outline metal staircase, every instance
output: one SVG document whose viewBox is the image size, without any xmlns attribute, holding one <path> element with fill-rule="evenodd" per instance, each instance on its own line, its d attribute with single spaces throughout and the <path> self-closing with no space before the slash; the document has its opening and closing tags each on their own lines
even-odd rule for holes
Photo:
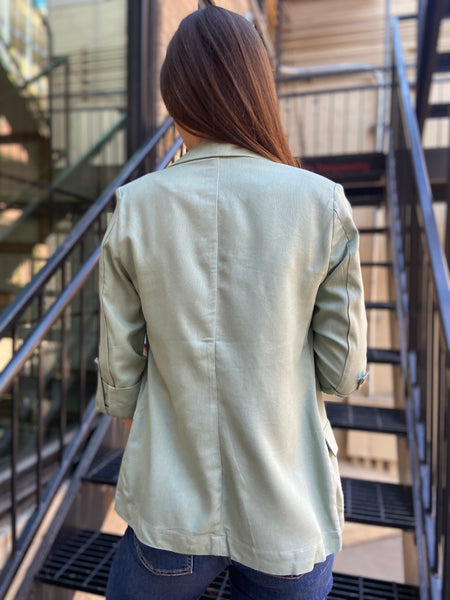
<svg viewBox="0 0 450 600">
<path fill-rule="evenodd" d="M 53 550 L 37 576 L 38 581 L 43 584 L 79 590 L 104 596 L 109 568 L 120 537 L 89 530 L 78 530 L 73 533 Z M 401 527 L 409 530 L 414 529 L 414 518 L 412 508 L 411 490 L 401 486 L 348 479 L 343 479 L 343 484 L 347 521 L 366 523 L 389 527 Z M 419 598 L 418 588 L 411 586 L 340 574 L 335 574 L 335 582 L 333 590 L 327 599 L 331 600 L 357 598 L 378 598 L 407 600 Z M 92 466 L 85 478 L 85 482 L 114 486 L 117 480 L 122 455 L 121 451 L 113 451 L 107 457 L 101 456 Z M 199 600 L 214 598 L 230 599 L 229 587 L 226 571 L 211 584 Z"/>
<path fill-rule="evenodd" d="M 52 33 L 45 17 L 31 0 L 3 0 L 0 18 L 0 253 L 2 260 L 0 284 L 0 313 L 5 309 L 60 245 L 76 223 L 116 174 L 125 161 L 126 143 L 125 90 L 121 89 L 119 74 L 123 68 L 125 53 L 120 49 L 102 52 L 100 66 L 87 51 L 69 56 L 52 56 Z M 111 95 L 111 85 L 116 91 Z M 52 289 L 53 295 L 60 290 Z"/>
<path fill-rule="evenodd" d="M 169 120 L 130 160 L 71 231 L 64 243 L 0 318 L 0 340 L 11 347 L 11 359 L 0 374 L 0 425 L 7 443 L 0 451 L 0 467 L 6 475 L 0 485 L 0 520 L 11 525 L 12 545 L 1 575 L 0 598 L 15 580 L 18 599 L 66 599 L 76 590 L 103 596 L 118 537 L 102 529 L 102 521 L 113 496 L 125 440 L 120 424 L 103 415 L 96 417 L 92 402 L 96 377 L 94 361 L 98 333 L 97 270 L 99 244 L 114 202 L 114 189 L 139 174 L 140 167 L 152 156 L 155 169 L 164 168 L 181 150 Z M 393 75 L 388 152 L 304 159 L 304 166 L 341 181 L 353 206 L 385 209 L 388 217 L 386 224 L 360 227 L 361 240 L 380 235 L 390 249 L 388 259 L 363 258 L 363 270 L 382 269 L 389 273 L 392 295 L 381 300 L 367 300 L 366 311 L 387 314 L 393 330 L 391 346 L 368 349 L 369 370 L 385 364 L 393 371 L 395 404 L 388 409 L 359 396 L 354 401 L 327 399 L 327 413 L 335 429 L 394 435 L 400 444 L 408 444 L 412 482 L 389 482 L 343 477 L 346 521 L 398 529 L 415 537 L 420 586 L 336 572 L 329 600 L 447 600 L 450 596 L 450 448 L 447 435 L 450 430 L 449 384 L 450 304 L 448 274 L 432 210 L 432 196 L 415 116 L 412 109 L 399 36 L 398 23 L 393 21 Z M 226 571 L 207 587 L 200 600 L 230 599 L 228 577 Z M 58 496 L 59 509 L 49 525 L 44 519 Z M 44 529 L 41 543 L 33 549 L 39 527 Z"/>
<path fill-rule="evenodd" d="M 124 147 L 124 132 L 127 120 L 123 114 L 112 127 L 86 152 L 76 161 L 65 168 L 53 169 L 53 176 L 49 182 L 41 188 L 27 186 L 3 203 L 3 208 L 0 212 L 0 253 L 3 260 L 2 276 L 0 280 L 0 312 L 5 310 L 19 292 L 42 267 L 53 253 L 62 243 L 78 221 L 120 169 L 123 163 Z M 1 220 L 3 216 L 13 213 L 13 218 Z M 24 265 L 29 265 L 28 270 L 24 269 Z M 53 289 L 53 294 L 59 290 Z M 20 276 L 16 273 L 20 269 Z"/>
</svg>

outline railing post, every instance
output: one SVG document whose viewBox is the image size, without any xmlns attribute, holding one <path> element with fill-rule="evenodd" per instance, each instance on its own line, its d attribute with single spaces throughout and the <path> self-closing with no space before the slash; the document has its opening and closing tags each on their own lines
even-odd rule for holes
<svg viewBox="0 0 450 600">
<path fill-rule="evenodd" d="M 11 413 L 11 483 L 10 487 L 11 495 L 11 535 L 12 553 L 16 552 L 17 546 L 17 495 L 18 497 L 17 480 L 18 448 L 19 426 L 19 381 L 18 376 L 15 376 L 11 385 L 11 403 L 10 407 Z M 15 326 L 12 331 L 13 347 L 15 349 L 17 345 L 17 330 Z"/>
<path fill-rule="evenodd" d="M 86 405 L 86 324 L 86 289 L 84 285 L 80 292 L 79 340 L 79 418 L 80 424 L 83 420 L 85 407 Z M 81 242 L 80 251 L 80 264 L 84 264 L 85 260 L 85 245 L 84 238 Z"/>
<path fill-rule="evenodd" d="M 132 155 L 151 134 L 156 125 L 156 105 L 155 86 L 156 76 L 155 70 L 156 50 L 156 29 L 158 5 L 157 0 L 128 0 L 128 51 L 127 66 L 128 112 L 129 120 L 128 125 L 127 140 L 128 158 Z M 152 169 L 152 165 L 145 165 L 148 171 Z"/>
<path fill-rule="evenodd" d="M 67 422 L 67 338 L 68 331 L 67 322 L 67 308 L 62 312 L 60 321 L 61 327 L 61 340 L 60 363 L 61 372 L 60 391 L 60 416 L 59 429 L 60 461 L 62 464 L 63 455 L 65 444 L 65 438 Z M 62 291 L 66 289 L 67 285 L 66 274 L 68 263 L 64 262 L 61 267 L 61 287 Z"/>
<path fill-rule="evenodd" d="M 36 475 L 37 497 L 36 503 L 39 507 L 42 499 L 42 476 L 43 470 L 42 457 L 44 432 L 43 411 L 43 403 L 45 391 L 44 376 L 44 348 L 42 342 L 39 346 L 38 355 L 38 379 L 37 410 L 37 425 L 36 448 L 37 456 Z M 38 320 L 41 321 L 43 314 L 43 295 L 41 292 L 38 297 Z"/>
</svg>

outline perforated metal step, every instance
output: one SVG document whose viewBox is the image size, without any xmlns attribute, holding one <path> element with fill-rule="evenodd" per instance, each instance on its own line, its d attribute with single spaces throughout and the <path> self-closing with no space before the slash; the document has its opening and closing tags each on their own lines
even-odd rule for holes
<svg viewBox="0 0 450 600">
<path fill-rule="evenodd" d="M 37 577 L 41 582 L 66 588 L 104 596 L 106 589 L 107 579 L 113 556 L 120 538 L 116 536 L 90 531 L 79 531 L 52 552 Z M 401 584 L 334 573 L 333 591 L 327 596 L 328 600 L 419 600 L 419 593 L 417 588 Z M 199 600 L 230 600 L 230 589 L 227 571 L 223 571 L 208 587 Z"/>
<path fill-rule="evenodd" d="M 36 578 L 43 583 L 60 587 L 105 596 L 108 576 L 117 546 L 121 538 L 117 536 L 88 530 L 83 530 L 76 533 L 53 550 Z M 230 599 L 230 590 L 227 571 L 223 571 L 207 588 L 199 600 L 222 599 Z"/>
<path fill-rule="evenodd" d="M 407 435 L 407 430 L 404 411 L 397 409 L 380 408 L 369 406 L 365 406 L 353 405 L 340 402 L 326 402 L 326 408 L 328 417 L 333 427 L 345 429 L 350 429 L 380 433 L 386 433 L 400 435 Z"/>
<path fill-rule="evenodd" d="M 345 520 L 361 523 L 409 530 L 413 530 L 415 525 L 414 519 L 412 493 L 409 486 L 346 478 L 342 478 L 342 482 L 345 504 Z"/>
<path fill-rule="evenodd" d="M 334 583 L 331 593 L 327 596 L 327 600 L 349 600 L 353 599 L 364 600 L 420 600 L 419 588 L 412 586 L 391 582 L 359 577 L 345 574 L 333 573 Z"/>
<path fill-rule="evenodd" d="M 108 576 L 115 551 L 120 540 L 120 536 L 91 531 L 79 531 L 60 545 L 53 549 L 37 577 L 39 581 L 65 588 L 101 595 L 105 594 Z"/>
</svg>

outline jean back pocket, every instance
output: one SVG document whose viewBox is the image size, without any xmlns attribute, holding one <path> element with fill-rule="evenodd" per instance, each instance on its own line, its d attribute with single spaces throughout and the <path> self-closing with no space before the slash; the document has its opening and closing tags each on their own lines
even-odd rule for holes
<svg viewBox="0 0 450 600">
<path fill-rule="evenodd" d="M 133 532 L 133 541 L 139 559 L 143 566 L 153 574 L 163 576 L 176 576 L 192 574 L 193 570 L 193 556 L 155 548 L 146 545 L 141 542 Z"/>
</svg>

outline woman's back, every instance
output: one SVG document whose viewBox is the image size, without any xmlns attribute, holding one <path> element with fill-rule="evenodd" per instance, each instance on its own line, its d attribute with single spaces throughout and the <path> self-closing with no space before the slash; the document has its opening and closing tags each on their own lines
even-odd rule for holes
<svg viewBox="0 0 450 600">
<path fill-rule="evenodd" d="M 188 552 L 194 545 L 197 554 L 228 555 L 258 570 L 275 573 L 305 572 L 339 547 L 342 522 L 342 496 L 335 461 L 336 448 L 317 383 L 343 394 L 354 387 L 365 366 L 364 337 L 351 329 L 360 323 L 362 304 L 351 275 L 358 268 L 357 234 L 341 189 L 326 179 L 264 158 L 234 145 L 202 142 L 166 171 L 146 176 L 119 190 L 119 205 L 104 244 L 103 254 L 126 270 L 139 298 L 149 342 L 149 357 L 137 398 L 133 425 L 118 487 L 117 509 L 142 540 L 151 545 Z M 140 378 L 140 362 L 133 375 L 127 362 L 120 382 L 124 346 L 105 339 L 110 371 L 114 372 L 116 389 Z M 112 303 L 122 300 L 132 307 L 127 282 L 122 289 L 117 280 L 110 290 Z M 131 333 L 116 328 L 114 336 L 125 340 Z M 341 317 L 328 321 L 338 304 Z M 103 288 L 103 297 L 108 304 L 108 290 Z"/>
<path fill-rule="evenodd" d="M 340 549 L 343 520 L 342 494 L 336 458 L 337 446 L 325 412 L 321 391 L 346 395 L 358 387 L 364 377 L 366 326 L 357 233 L 341 186 L 297 168 L 282 128 L 271 66 L 259 33 L 245 18 L 220 8 L 210 7 L 185 17 L 170 42 L 161 72 L 161 96 L 190 152 L 165 171 L 146 176 L 118 190 L 118 205 L 103 242 L 100 265 L 101 325 L 97 408 L 122 419 L 132 428 L 122 464 L 116 496 L 116 509 L 130 526 L 115 557 L 107 594 L 108 600 L 145 599 L 193 600 L 226 564 L 230 565 L 233 600 L 321 600 L 331 589 L 332 554 Z M 145 334 L 148 340 L 148 355 L 143 352 Z"/>
</svg>

